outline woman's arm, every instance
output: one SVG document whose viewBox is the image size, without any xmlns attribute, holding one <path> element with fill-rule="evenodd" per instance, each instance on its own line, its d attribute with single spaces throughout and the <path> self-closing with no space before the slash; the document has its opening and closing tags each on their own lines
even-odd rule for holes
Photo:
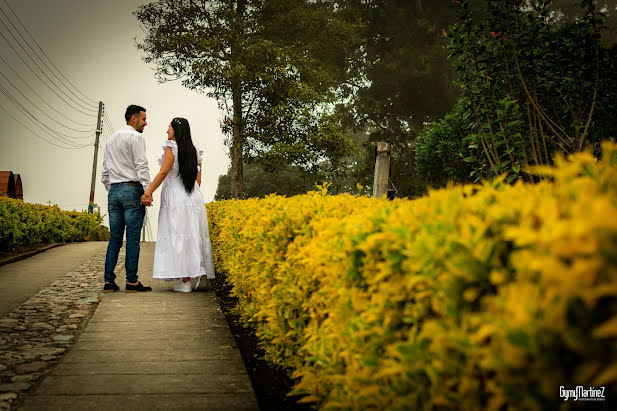
<svg viewBox="0 0 617 411">
<path fill-rule="evenodd" d="M 197 175 L 196 180 L 198 186 L 201 186 L 201 168 L 202 164 L 200 163 L 197 165 L 199 166 Z"/>
<path fill-rule="evenodd" d="M 165 152 L 159 173 L 157 174 L 148 188 L 143 195 L 146 196 L 151 197 L 153 192 L 160 186 L 167 175 L 171 169 L 173 165 L 174 159 L 174 155 L 171 147 L 167 146 Z"/>
</svg>

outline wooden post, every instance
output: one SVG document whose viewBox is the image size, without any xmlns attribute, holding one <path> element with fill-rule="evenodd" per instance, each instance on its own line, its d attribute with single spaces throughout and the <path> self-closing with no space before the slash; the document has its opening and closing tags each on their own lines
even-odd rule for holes
<svg viewBox="0 0 617 411">
<path fill-rule="evenodd" d="M 385 195 L 389 187 L 390 154 L 390 145 L 385 142 L 378 142 L 376 149 L 375 171 L 374 175 L 373 192 L 373 197 L 380 198 Z"/>
</svg>

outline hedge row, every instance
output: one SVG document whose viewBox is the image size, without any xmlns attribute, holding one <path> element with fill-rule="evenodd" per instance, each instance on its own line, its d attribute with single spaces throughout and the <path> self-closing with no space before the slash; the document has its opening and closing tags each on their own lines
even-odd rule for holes
<svg viewBox="0 0 617 411">
<path fill-rule="evenodd" d="M 319 408 L 380 409 L 553 409 L 560 403 L 559 386 L 606 386 L 607 399 L 614 398 L 617 381 L 617 144 L 605 144 L 603 161 L 596 161 L 589 152 L 555 160 L 555 166 L 534 169 L 547 178 L 537 184 L 506 184 L 500 179 L 480 185 L 455 186 L 429 193 L 421 199 L 386 201 L 346 195 L 330 196 L 317 192 L 289 198 L 271 196 L 264 199 L 232 200 L 207 204 L 217 271 L 225 275 L 239 301 L 236 308 L 243 322 L 255 329 L 268 360 L 284 368 L 298 381 L 294 391 Z"/>
<path fill-rule="evenodd" d="M 0 251 L 10 251 L 20 246 L 26 246 L 50 243 L 105 239 L 101 229 L 102 216 L 98 212 L 91 214 L 84 212 L 66 211 L 60 210 L 58 206 L 48 206 L 28 203 L 6 197 L 0 197 Z"/>
</svg>

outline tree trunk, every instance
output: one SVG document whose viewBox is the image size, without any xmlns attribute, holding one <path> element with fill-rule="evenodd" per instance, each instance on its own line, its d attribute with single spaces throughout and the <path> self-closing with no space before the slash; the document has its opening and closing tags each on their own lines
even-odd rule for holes
<svg viewBox="0 0 617 411">
<path fill-rule="evenodd" d="M 416 0 L 416 11 L 419 16 L 423 14 L 424 14 L 424 4 L 423 0 Z"/>
<path fill-rule="evenodd" d="M 242 85 L 240 76 L 236 75 L 231 79 L 232 98 L 233 102 L 232 145 L 230 150 L 231 158 L 231 198 L 236 199 L 243 199 L 243 153 L 244 139 L 242 111 Z M 241 36 L 243 31 L 243 16 L 246 6 L 246 0 L 238 0 L 236 4 L 236 36 Z M 231 52 L 231 64 L 238 60 L 238 54 L 242 53 L 241 44 L 241 40 L 232 41 Z"/>
<path fill-rule="evenodd" d="M 244 139 L 242 123 L 242 101 L 240 81 L 235 79 L 232 86 L 233 110 L 232 137 L 233 141 L 230 151 L 231 157 L 231 198 L 236 199 L 243 199 L 243 151 Z"/>
</svg>

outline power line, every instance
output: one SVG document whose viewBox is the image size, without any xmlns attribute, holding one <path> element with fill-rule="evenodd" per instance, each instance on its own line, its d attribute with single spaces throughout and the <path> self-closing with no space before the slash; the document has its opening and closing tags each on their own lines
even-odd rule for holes
<svg viewBox="0 0 617 411">
<path fill-rule="evenodd" d="M 0 30 L 0 36 L 9 47 L 29 70 L 57 97 L 71 109 L 91 117 L 98 111 L 98 123 L 95 130 L 84 130 L 65 125 L 49 114 L 23 92 L 4 72 L 0 71 L 0 76 L 32 106 L 49 119 L 62 127 L 77 133 L 89 133 L 96 131 L 96 145 L 100 136 L 106 137 L 105 125 L 109 126 L 102 117 L 100 102 L 98 110 L 94 109 L 94 101 L 78 89 L 58 68 L 44 51 L 13 9 L 7 0 L 3 0 L 5 7 L 0 4 L 0 23 L 5 30 Z M 91 137 L 78 136 L 64 133 L 47 124 L 32 113 L 31 108 L 27 107 L 18 99 L 14 93 L 0 84 L 0 93 L 6 97 L 31 123 L 42 131 L 42 135 L 26 125 L 3 106 L 0 107 L 12 118 L 37 137 L 57 147 L 68 149 L 79 149 L 87 147 L 92 143 L 81 144 L 73 140 L 91 139 Z M 74 123 L 88 127 L 87 124 L 77 122 L 56 109 L 44 98 L 32 88 L 29 84 L 5 59 L 0 56 L 5 65 L 42 101 L 56 113 Z M 93 103 L 90 103 L 75 93 L 77 92 Z M 21 29 L 14 24 L 13 19 L 19 23 Z M 42 78 L 39 73 L 45 77 L 47 81 Z M 11 41 L 5 33 L 11 36 Z M 13 17 L 9 16 L 8 9 Z M 32 66 L 36 66 L 37 72 Z M 34 49 L 32 43 L 38 50 Z"/>
<path fill-rule="evenodd" d="M 114 127 L 112 122 L 109 118 L 105 112 L 104 117 L 105 126 L 110 135 L 113 135 L 115 131 L 115 127 Z"/>
<path fill-rule="evenodd" d="M 101 140 L 103 140 L 99 143 L 102 145 L 104 145 L 108 139 L 110 137 L 111 133 L 107 127 L 105 127 L 102 134 L 101 135 Z"/>
<path fill-rule="evenodd" d="M 113 134 L 114 130 L 114 129 L 110 121 L 106 116 L 104 119 L 104 126 L 106 130 L 107 131 L 111 134 Z"/>
<path fill-rule="evenodd" d="M 78 143 L 69 140 L 72 138 L 75 139 L 81 139 L 89 137 L 78 137 L 67 135 L 56 130 L 50 127 L 46 124 L 37 119 L 35 115 L 31 113 L 28 109 L 7 90 L 0 84 L 0 92 L 5 95 L 10 102 L 14 105 L 27 117 L 36 125 L 44 131 L 46 129 L 53 134 L 62 142 L 66 144 L 70 144 L 77 145 Z M 37 121 L 33 120 L 36 119 Z"/>
<path fill-rule="evenodd" d="M 66 149 L 82 149 L 86 147 L 90 146 L 90 144 L 78 147 L 65 147 L 48 140 L 37 133 L 33 131 L 28 127 L 25 125 L 15 117 L 1 104 L 0 103 L 0 108 L 4 111 L 17 122 L 22 125 L 25 129 L 29 131 L 34 135 L 39 138 L 57 147 L 63 148 Z"/>
<path fill-rule="evenodd" d="M 21 42 L 14 36 L 12 31 L 5 24 L 3 19 L 0 19 L 3 25 L 9 32 L 13 38 L 26 53 L 32 61 L 54 86 L 67 97 L 80 106 L 85 109 L 87 109 L 94 106 L 94 105 L 83 100 L 73 92 L 56 76 L 45 62 L 33 48 L 30 44 L 24 37 L 21 32 L 13 23 L 9 17 L 0 6 L 0 12 L 26 45 L 43 64 L 48 69 L 52 76 L 56 77 L 65 88 L 79 100 L 85 104 L 85 106 L 74 100 L 60 89 L 56 84 L 45 72 L 23 46 Z"/>
<path fill-rule="evenodd" d="M 16 86 L 0 71 L 0 76 L 4 77 L 5 80 L 31 104 L 38 110 L 42 113 L 47 117 L 56 123 L 70 130 L 81 133 L 92 133 L 96 130 L 78 130 L 65 125 L 47 114 L 47 113 L 40 108 L 34 103 Z M 78 138 L 82 139 L 85 138 L 91 138 L 89 137 L 73 137 Z"/>
<path fill-rule="evenodd" d="M 47 125 L 39 121 L 35 122 L 36 117 L 24 106 L 7 90 L 0 84 L 0 92 L 6 96 L 8 100 L 12 103 L 31 121 L 45 132 L 44 128 L 50 132 L 55 135 L 57 140 L 64 144 L 70 145 L 77 146 L 77 143 L 70 141 L 69 139 L 74 137 L 61 133 L 53 129 Z M 75 137 L 78 138 L 84 138 L 82 137 Z"/>
<path fill-rule="evenodd" d="M 0 55 L 0 58 L 5 64 L 23 83 L 30 90 L 50 108 L 57 113 L 66 119 L 78 125 L 89 127 L 92 125 L 86 124 L 78 122 L 65 115 L 61 112 L 57 110 L 42 97 L 41 97 L 15 69 Z"/>
<path fill-rule="evenodd" d="M 96 101 L 90 98 L 82 92 L 69 80 L 62 73 L 48 56 L 40 46 L 20 19 L 14 11 L 7 0 L 4 0 L 4 2 L 20 24 L 37 47 L 61 76 L 80 94 L 88 100 L 93 103 L 97 103 Z"/>
<path fill-rule="evenodd" d="M 59 94 L 46 83 L 39 75 L 26 61 L 21 55 L 14 47 L 12 43 L 6 38 L 4 34 L 0 30 L 0 35 L 14 52 L 38 79 L 71 108 L 85 115 L 94 116 L 92 113 L 96 112 L 95 110 L 85 109 L 91 112 L 89 113 L 81 110 L 73 106 L 67 101 Z M 49 79 L 32 58 L 18 42 L 18 44 L 20 47 L 37 66 L 42 73 Z M 0 18 L 0 23 L 10 32 L 10 31 Z M 67 96 L 71 101 L 76 102 L 68 96 Z M 13 35 L 11 32 L 11 36 L 17 41 Z M 53 82 L 52 83 L 55 87 L 59 89 Z M 66 92 L 62 94 L 66 96 Z M 76 104 L 80 106 L 77 102 Z"/>
</svg>

